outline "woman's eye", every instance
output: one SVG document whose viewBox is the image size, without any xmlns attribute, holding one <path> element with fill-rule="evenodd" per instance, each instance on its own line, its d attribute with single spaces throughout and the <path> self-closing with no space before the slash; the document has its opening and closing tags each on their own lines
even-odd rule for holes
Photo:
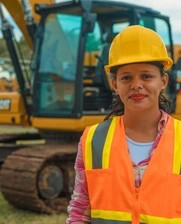
<svg viewBox="0 0 181 224">
<path fill-rule="evenodd" d="M 142 75 L 143 79 L 147 79 L 145 80 L 150 79 L 152 78 L 152 76 L 148 74 L 144 74 L 143 77 Z"/>
<path fill-rule="evenodd" d="M 127 81 L 131 79 L 131 77 L 129 76 L 124 76 L 120 78 L 122 79 L 120 80 Z"/>
</svg>

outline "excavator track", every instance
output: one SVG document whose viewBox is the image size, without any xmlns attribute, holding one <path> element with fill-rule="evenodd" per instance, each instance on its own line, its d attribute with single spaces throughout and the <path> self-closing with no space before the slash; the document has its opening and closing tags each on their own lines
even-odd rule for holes
<svg viewBox="0 0 181 224">
<path fill-rule="evenodd" d="M 77 143 L 68 143 L 60 144 L 54 145 L 38 145 L 30 146 L 17 150 L 10 154 L 2 165 L 0 175 L 1 191 L 5 199 L 12 205 L 16 207 L 49 214 L 54 213 L 66 212 L 66 210 L 71 194 L 73 190 L 75 173 L 74 172 L 74 165 L 77 148 Z"/>
</svg>

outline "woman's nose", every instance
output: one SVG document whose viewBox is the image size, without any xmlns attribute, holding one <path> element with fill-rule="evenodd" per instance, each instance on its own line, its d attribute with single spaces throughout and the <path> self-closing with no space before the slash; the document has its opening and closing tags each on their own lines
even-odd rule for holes
<svg viewBox="0 0 181 224">
<path fill-rule="evenodd" d="M 136 90 L 141 89 L 143 88 L 142 83 L 140 79 L 133 79 L 133 81 L 132 81 L 130 89 L 134 90 L 132 89 Z"/>
</svg>

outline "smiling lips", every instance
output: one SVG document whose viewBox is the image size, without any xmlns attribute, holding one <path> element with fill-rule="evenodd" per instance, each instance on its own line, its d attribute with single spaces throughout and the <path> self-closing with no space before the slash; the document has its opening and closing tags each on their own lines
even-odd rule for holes
<svg viewBox="0 0 181 224">
<path fill-rule="evenodd" d="M 131 99 L 135 101 L 139 101 L 145 98 L 147 96 L 143 94 L 132 94 L 130 97 Z"/>
</svg>

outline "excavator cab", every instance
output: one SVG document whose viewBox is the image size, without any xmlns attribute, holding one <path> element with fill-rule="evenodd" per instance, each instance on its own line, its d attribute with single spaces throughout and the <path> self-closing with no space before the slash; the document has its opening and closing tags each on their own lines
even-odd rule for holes
<svg viewBox="0 0 181 224">
<path fill-rule="evenodd" d="M 85 127 L 102 121 L 109 110 L 112 100 L 112 91 L 109 78 L 105 73 L 104 67 L 108 62 L 108 56 L 110 45 L 113 39 L 121 30 L 130 25 L 137 24 L 151 28 L 160 34 L 165 42 L 169 54 L 173 59 L 173 47 L 170 23 L 169 18 L 152 9 L 116 1 L 88 0 L 75 0 L 52 4 L 35 4 L 34 8 L 40 19 L 38 23 L 33 24 L 28 20 L 27 26 L 33 47 L 33 57 L 31 63 L 31 79 L 29 92 L 25 87 L 25 84 L 12 42 L 10 39 L 10 35 L 5 32 L 4 38 L 7 39 L 7 44 L 19 84 L 20 90 L 15 99 L 8 95 L 0 96 L 4 101 L 7 97 L 11 101 L 11 105 L 16 104 L 21 101 L 21 106 L 19 106 L 19 116 L 13 115 L 11 109 L 4 111 L 0 111 L 0 123 L 7 121 L 8 124 L 16 124 L 15 120 L 18 120 L 20 124 L 23 116 L 28 118 L 27 120 L 31 126 L 37 129 L 46 141 L 44 145 L 19 149 L 10 154 L 4 162 L 1 171 L 1 191 L 8 202 L 17 207 L 48 213 L 65 211 L 73 189 L 74 181 L 74 163 L 76 155 L 78 142 Z M 169 72 L 172 82 L 167 91 L 168 97 L 174 101 L 176 94 L 176 81 L 175 73 L 170 70 Z M 9 119 L 4 119 L 9 115 Z M 13 116 L 17 119 L 12 119 Z"/>
<path fill-rule="evenodd" d="M 35 107 L 34 116 L 41 117 L 79 118 L 93 111 L 98 115 L 102 115 L 102 110 L 108 110 L 111 100 L 111 93 L 110 89 L 105 89 L 100 77 L 99 83 L 96 83 L 97 74 L 95 72 L 98 59 L 96 57 L 99 53 L 99 49 L 102 36 L 99 24 L 97 20 L 97 14 L 91 10 L 90 1 L 85 1 L 81 4 L 71 3 L 64 4 L 62 9 L 62 5 L 50 6 L 39 10 L 42 20 L 41 19 L 42 25 L 37 28 L 43 30 L 43 35 L 37 47 L 36 45 L 37 41 L 35 36 L 35 47 L 38 51 L 34 56 L 34 61 L 36 66 L 34 70 L 34 76 L 33 91 L 35 98 L 33 98 Z M 104 90 L 104 97 L 101 97 L 102 92 L 100 90 L 101 86 Z M 106 74 L 98 74 L 102 76 Z M 101 102 L 103 99 L 104 103 Z"/>
</svg>

